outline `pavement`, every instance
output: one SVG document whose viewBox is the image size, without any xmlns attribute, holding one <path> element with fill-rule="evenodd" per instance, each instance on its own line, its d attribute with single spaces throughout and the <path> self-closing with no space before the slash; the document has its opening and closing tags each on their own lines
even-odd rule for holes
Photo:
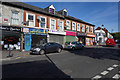
<svg viewBox="0 0 120 80">
<path fill-rule="evenodd" d="M 22 51 L 22 52 L 17 50 L 13 50 L 11 51 L 11 55 L 14 55 L 12 57 L 8 57 L 9 51 L 5 50 L 4 51 L 0 51 L 2 52 L 0 53 L 2 57 L 1 58 L 0 60 L 7 60 L 11 59 L 18 58 L 30 55 L 29 52 L 30 51 Z"/>
</svg>

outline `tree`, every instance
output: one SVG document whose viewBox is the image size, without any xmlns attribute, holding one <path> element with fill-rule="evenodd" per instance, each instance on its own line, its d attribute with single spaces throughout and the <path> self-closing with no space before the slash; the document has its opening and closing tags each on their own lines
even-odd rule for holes
<svg viewBox="0 0 120 80">
<path fill-rule="evenodd" d="M 113 36 L 115 40 L 119 40 L 120 42 L 120 32 L 114 32 L 116 33 L 111 33 Z"/>
</svg>

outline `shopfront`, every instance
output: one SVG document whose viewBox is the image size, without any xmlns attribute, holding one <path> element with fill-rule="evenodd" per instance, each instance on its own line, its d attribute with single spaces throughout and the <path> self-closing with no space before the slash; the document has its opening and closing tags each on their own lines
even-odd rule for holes
<svg viewBox="0 0 120 80">
<path fill-rule="evenodd" d="M 9 46 L 11 46 L 13 50 L 20 50 L 21 46 L 21 33 L 22 35 L 21 31 L 22 33 L 22 28 L 18 27 L 14 27 L 16 26 L 12 27 L 14 26 L 0 26 L 0 30 L 2 33 L 2 40 L 1 41 L 2 49 L 7 50 L 8 50 Z"/>
<path fill-rule="evenodd" d="M 86 45 L 89 46 L 93 45 L 93 43 L 95 39 L 96 35 L 87 34 L 86 41 Z"/>
<path fill-rule="evenodd" d="M 68 31 L 64 31 L 66 32 L 65 41 L 65 42 L 70 41 L 77 41 L 77 39 L 76 32 Z"/>
<path fill-rule="evenodd" d="M 85 45 L 86 43 L 86 38 L 87 34 L 85 33 L 83 33 L 77 32 L 77 37 L 79 42 Z"/>
<path fill-rule="evenodd" d="M 61 44 L 63 47 L 64 43 L 64 38 L 66 34 L 67 33 L 63 31 L 59 31 L 49 30 L 48 41 L 49 42 L 55 42 Z"/>
<path fill-rule="evenodd" d="M 42 29 L 28 28 L 23 28 L 24 36 L 24 47 L 25 51 L 29 51 L 31 48 L 32 47 L 37 46 L 41 44 L 43 44 L 47 42 L 47 36 L 48 30 Z"/>
</svg>

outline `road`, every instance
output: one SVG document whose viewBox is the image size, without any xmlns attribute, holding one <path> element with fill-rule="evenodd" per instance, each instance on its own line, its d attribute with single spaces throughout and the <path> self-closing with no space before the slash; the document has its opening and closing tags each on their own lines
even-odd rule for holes
<svg viewBox="0 0 120 80">
<path fill-rule="evenodd" d="M 2 75 L 3 79 L 6 78 L 71 78 L 69 79 L 78 78 L 85 78 L 92 79 L 107 78 L 120 79 L 120 53 L 120 49 L 111 47 L 98 47 L 100 48 L 94 47 L 88 47 L 82 50 L 74 50 L 76 51 L 68 50 L 64 50 L 60 53 L 52 53 L 45 55 L 31 55 L 25 56 L 21 58 L 17 58 L 17 59 L 3 61 L 2 70 Z"/>
</svg>

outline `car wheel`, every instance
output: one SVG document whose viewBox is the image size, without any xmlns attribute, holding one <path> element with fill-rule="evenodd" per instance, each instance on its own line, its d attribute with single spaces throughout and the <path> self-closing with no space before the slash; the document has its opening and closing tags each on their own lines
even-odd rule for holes
<svg viewBox="0 0 120 80">
<path fill-rule="evenodd" d="M 44 50 L 40 50 L 40 54 L 42 55 L 46 52 Z"/>
<path fill-rule="evenodd" d="M 73 47 L 72 50 L 75 50 L 75 47 Z"/>
<path fill-rule="evenodd" d="M 58 53 L 59 53 L 63 50 L 61 48 L 58 48 Z"/>
</svg>

